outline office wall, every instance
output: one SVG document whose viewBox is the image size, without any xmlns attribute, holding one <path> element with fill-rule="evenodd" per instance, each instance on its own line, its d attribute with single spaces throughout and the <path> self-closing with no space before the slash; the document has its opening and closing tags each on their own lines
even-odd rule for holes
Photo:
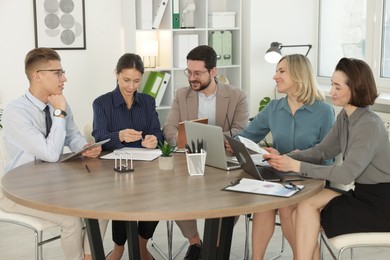
<svg viewBox="0 0 390 260">
<path fill-rule="evenodd" d="M 316 56 L 317 48 L 316 44 L 317 24 L 317 1 L 309 0 L 281 0 L 277 1 L 271 0 L 252 0 L 248 1 L 244 1 L 244 12 L 250 15 L 243 15 L 244 21 L 243 34 L 243 64 L 243 87 L 248 93 L 250 104 L 250 116 L 254 116 L 257 112 L 259 102 L 263 97 L 268 96 L 273 97 L 275 84 L 272 78 L 274 74 L 276 65 L 267 63 L 264 59 L 264 55 L 270 46 L 270 43 L 276 41 L 286 45 L 305 44 L 312 44 L 313 47 L 308 56 L 314 67 L 316 63 Z M 308 48 L 282 48 L 282 54 L 298 53 L 305 54 Z"/>
<path fill-rule="evenodd" d="M 134 46 L 132 39 L 123 34 L 134 13 L 133 9 L 126 12 L 130 0 L 85 0 L 87 50 L 59 50 L 68 81 L 65 86 L 64 93 L 75 114 L 76 123 L 81 127 L 92 120 L 92 102 L 95 97 L 114 88 L 115 82 L 114 71 L 117 59 L 125 51 L 131 51 Z M 272 79 L 275 70 L 275 66 L 265 62 L 263 56 L 272 41 L 276 41 L 286 44 L 313 44 L 313 48 L 309 56 L 314 66 L 316 49 L 315 41 L 316 37 L 317 1 L 309 0 L 243 0 L 243 87 L 248 93 L 250 101 L 250 116 L 256 115 L 259 100 L 263 97 L 273 95 L 274 83 Z M 24 66 L 23 61 L 26 53 L 34 46 L 33 1 L 19 0 L 0 0 L 0 106 L 4 106 L 11 100 L 25 93 L 28 87 L 28 82 L 24 74 Z M 283 53 L 302 51 L 298 49 L 283 49 Z"/>
<path fill-rule="evenodd" d="M 62 60 L 62 64 L 68 79 L 65 85 L 64 93 L 75 114 L 76 123 L 82 128 L 84 124 L 92 120 L 92 102 L 95 97 L 114 88 L 115 84 L 115 76 L 114 71 L 117 60 L 123 52 L 122 21 L 122 0 L 85 0 L 86 35 L 86 50 L 59 50 Z M 0 30 L 1 34 L 0 47 L 0 103 L 2 107 L 11 100 L 25 93 L 28 88 L 28 82 L 24 72 L 24 57 L 29 50 L 35 47 L 33 15 L 33 1 L 19 0 L 0 0 Z"/>
</svg>

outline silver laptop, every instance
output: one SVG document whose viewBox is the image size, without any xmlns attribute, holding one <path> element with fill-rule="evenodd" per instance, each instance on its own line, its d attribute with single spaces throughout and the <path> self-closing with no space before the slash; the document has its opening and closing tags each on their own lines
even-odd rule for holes
<svg viewBox="0 0 390 260">
<path fill-rule="evenodd" d="M 275 181 L 279 182 L 284 181 L 288 181 L 303 180 L 303 178 L 294 173 L 290 172 L 282 172 L 278 171 L 271 167 L 267 166 L 256 166 L 249 152 L 243 143 L 240 142 L 240 141 L 225 135 L 225 137 L 229 143 L 237 159 L 242 166 L 243 170 L 255 178 L 265 181 Z"/>
<path fill-rule="evenodd" d="M 195 142 L 203 140 L 203 146 L 207 152 L 206 161 L 206 165 L 226 170 L 231 170 L 238 169 L 241 167 L 239 163 L 231 161 L 229 161 L 229 156 L 227 156 L 225 149 L 223 132 L 221 127 L 205 124 L 198 123 L 189 121 L 184 121 L 185 127 L 187 143 L 191 146 L 191 141 Z"/>
</svg>

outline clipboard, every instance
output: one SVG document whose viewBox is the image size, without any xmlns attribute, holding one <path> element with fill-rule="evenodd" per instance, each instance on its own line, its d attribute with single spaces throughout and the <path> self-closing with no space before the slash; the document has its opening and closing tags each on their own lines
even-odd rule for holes
<svg viewBox="0 0 390 260">
<path fill-rule="evenodd" d="M 110 138 L 103 140 L 99 142 L 92 144 L 91 145 L 84 148 L 80 151 L 76 153 L 73 153 L 60 160 L 60 162 L 65 162 L 72 159 L 76 158 L 80 156 L 86 151 L 93 148 L 104 144 L 111 140 L 110 139 Z"/>
<path fill-rule="evenodd" d="M 246 178 L 242 178 L 222 189 L 222 190 L 226 191 L 230 191 L 248 193 L 263 195 L 266 195 L 282 197 L 290 197 L 292 196 L 304 188 L 304 185 L 295 185 L 291 183 L 286 183 L 282 184 L 282 183 L 263 181 L 259 180 Z"/>
</svg>

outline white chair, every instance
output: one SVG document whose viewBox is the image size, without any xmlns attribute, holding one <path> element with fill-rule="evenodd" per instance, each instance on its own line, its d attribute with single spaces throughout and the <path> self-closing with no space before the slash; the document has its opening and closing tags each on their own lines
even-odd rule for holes
<svg viewBox="0 0 390 260">
<path fill-rule="evenodd" d="M 172 247 L 173 241 L 173 222 L 172 220 L 168 220 L 166 221 L 167 227 L 167 238 L 168 242 L 167 247 L 168 255 L 165 255 L 163 251 L 156 243 L 153 238 L 152 236 L 151 240 L 151 244 L 162 257 L 166 260 L 171 260 L 175 259 L 178 255 L 186 246 L 188 242 L 188 241 L 183 242 L 178 251 L 174 254 L 173 253 L 173 245 Z"/>
<path fill-rule="evenodd" d="M 354 254 L 353 249 L 357 248 L 370 247 L 390 247 L 390 232 L 370 232 L 356 233 L 346 234 L 334 237 L 329 239 L 323 231 L 321 231 L 320 240 L 321 259 L 324 259 L 324 250 L 323 245 L 325 245 L 329 251 L 333 259 L 342 259 L 342 256 L 345 250 L 349 249 L 351 257 L 350 259 L 354 259 Z M 337 251 L 337 257 L 334 252 Z M 372 255 L 371 259 L 375 259 Z"/>
<path fill-rule="evenodd" d="M 22 214 L 15 213 L 11 213 L 4 211 L 0 208 L 0 222 L 14 224 L 28 228 L 34 232 L 35 238 L 34 244 L 35 246 L 35 260 L 43 260 L 43 251 L 42 246 L 47 243 L 51 242 L 60 238 L 60 236 L 56 236 L 45 240 L 43 240 L 43 231 L 59 226 L 58 225 L 48 221 L 30 216 Z M 0 177 L 2 177 L 4 173 L 3 169 L 5 164 L 9 161 L 8 155 L 3 143 L 3 139 L 0 134 L 0 153 L 1 157 L 0 168 Z M 0 190 L 0 200 L 3 195 Z"/>
</svg>

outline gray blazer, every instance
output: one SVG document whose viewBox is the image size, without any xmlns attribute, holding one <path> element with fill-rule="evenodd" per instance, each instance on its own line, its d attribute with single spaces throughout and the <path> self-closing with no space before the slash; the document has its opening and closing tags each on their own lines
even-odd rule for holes
<svg viewBox="0 0 390 260">
<path fill-rule="evenodd" d="M 217 82 L 216 105 L 217 105 L 216 114 L 216 125 L 222 127 L 224 133 L 230 135 L 229 124 L 230 122 L 232 134 L 236 135 L 247 125 L 249 116 L 248 103 L 247 96 L 245 92 L 233 86 Z M 166 122 L 163 128 L 163 133 L 166 140 L 170 141 L 175 138 L 178 130 L 178 126 L 181 121 L 197 119 L 198 117 L 198 95 L 196 91 L 193 91 L 191 87 L 185 87 L 177 90 Z"/>
</svg>

